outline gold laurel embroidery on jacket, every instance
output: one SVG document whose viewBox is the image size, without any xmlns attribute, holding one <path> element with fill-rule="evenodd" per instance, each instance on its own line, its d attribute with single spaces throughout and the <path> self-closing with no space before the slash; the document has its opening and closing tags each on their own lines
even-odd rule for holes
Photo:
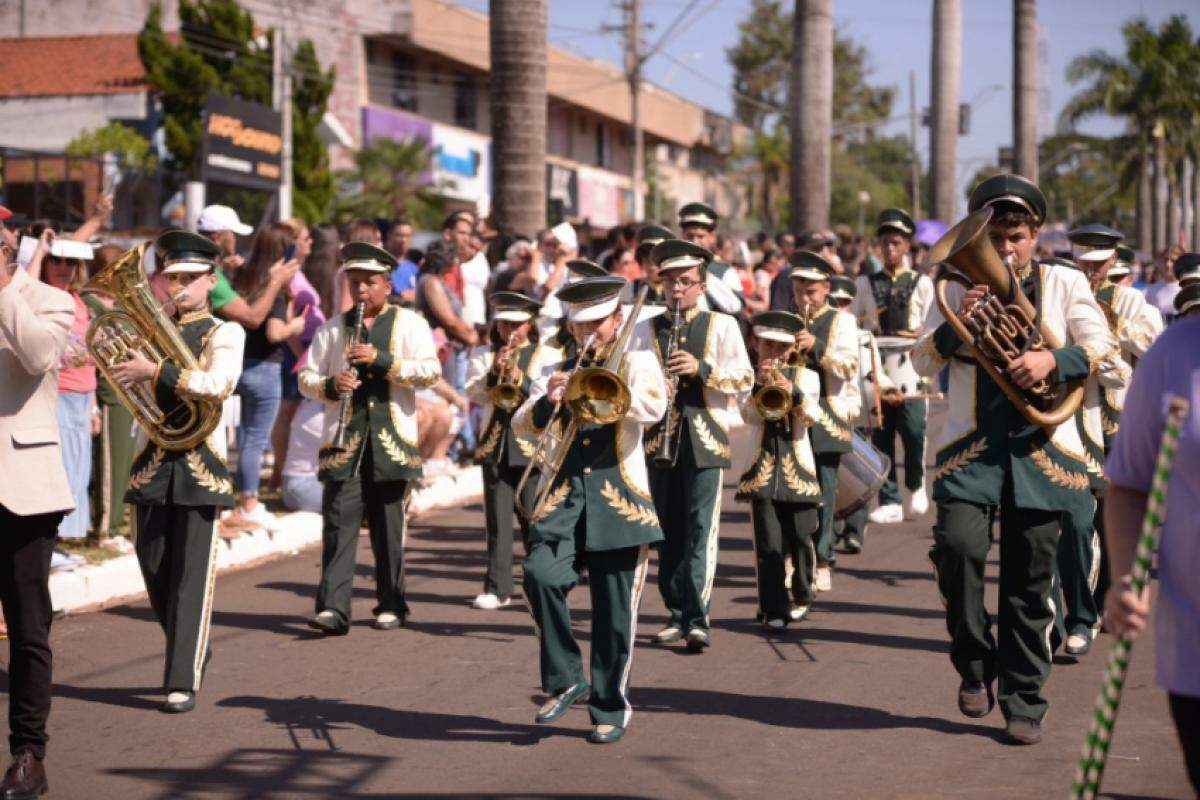
<svg viewBox="0 0 1200 800">
<path fill-rule="evenodd" d="M 535 444 L 526 440 L 520 436 L 514 435 L 512 439 L 516 444 L 523 456 L 527 458 L 532 458 L 535 450 Z"/>
<path fill-rule="evenodd" d="M 814 422 L 820 424 L 829 434 L 842 441 L 852 441 L 852 433 L 849 428 L 840 425 L 832 418 L 818 404 L 814 408 L 815 417 Z"/>
<path fill-rule="evenodd" d="M 738 379 L 710 364 L 710 371 L 705 383 L 705 387 L 729 394 L 744 392 L 752 388 L 753 384 L 753 373 L 748 371 Z"/>
<path fill-rule="evenodd" d="M 799 495 L 805 495 L 820 496 L 820 486 L 816 482 L 806 481 L 800 478 L 794 461 L 790 455 L 785 454 L 781 460 L 784 480 L 789 489 Z"/>
<path fill-rule="evenodd" d="M 950 457 L 942 464 L 936 468 L 933 477 L 935 481 L 946 477 L 964 468 L 987 450 L 987 443 L 985 439 L 979 439 L 963 450 Z"/>
<path fill-rule="evenodd" d="M 721 444 L 716 438 L 705 422 L 702 416 L 697 415 L 693 419 L 694 426 L 696 433 L 705 449 L 718 457 L 726 459 L 730 458 L 731 451 L 729 446 Z"/>
<path fill-rule="evenodd" d="M 766 452 L 758 463 L 757 470 L 753 475 L 748 475 L 737 485 L 736 495 L 751 494 L 763 488 L 769 483 L 774 471 L 775 461 L 774 455 Z"/>
<path fill-rule="evenodd" d="M 948 363 L 948 359 L 944 358 L 938 350 L 931 334 L 922 338 L 918 343 L 912 354 L 913 359 L 926 358 L 939 365 L 944 365 Z"/>
<path fill-rule="evenodd" d="M 499 424 L 493 424 L 487 436 L 476 452 L 476 457 L 481 459 L 490 456 L 496 448 L 500 440 L 503 426 Z"/>
<path fill-rule="evenodd" d="M 379 438 L 380 442 L 388 456 L 396 463 L 402 466 L 409 464 L 409 459 L 400 446 L 387 430 L 384 429 L 379 432 Z"/>
<path fill-rule="evenodd" d="M 1089 451 L 1084 453 L 1085 459 L 1086 469 L 1088 473 L 1099 477 L 1103 477 L 1103 467 L 1091 452 Z"/>
<path fill-rule="evenodd" d="M 324 379 L 320 375 L 313 371 L 306 369 L 300 373 L 298 378 L 299 384 L 307 390 L 305 394 L 315 395 L 319 398 L 323 397 L 323 387 Z"/>
<path fill-rule="evenodd" d="M 1078 490 L 1084 490 L 1089 488 L 1090 484 L 1086 474 L 1071 471 L 1054 462 L 1044 450 L 1038 449 L 1031 452 L 1031 458 L 1038 467 L 1055 485 Z"/>
<path fill-rule="evenodd" d="M 356 452 L 361 441 L 362 437 L 361 433 L 354 433 L 347 443 L 345 449 L 341 451 L 335 451 L 319 459 L 319 470 L 330 470 L 339 468 L 349 462 Z"/>
<path fill-rule="evenodd" d="M 233 484 L 228 478 L 218 478 L 209 471 L 202 461 L 198 452 L 194 450 L 186 454 L 186 462 L 192 475 L 202 487 L 218 494 L 233 494 Z"/>
<path fill-rule="evenodd" d="M 611 507 L 625 520 L 649 527 L 654 527 L 659 525 L 658 517 L 653 508 L 641 505 L 625 499 L 614 485 L 606 480 L 601 490 L 601 494 Z"/>
<path fill-rule="evenodd" d="M 1116 346 L 1106 344 L 1101 345 L 1090 341 L 1079 344 L 1085 353 L 1089 367 L 1089 374 L 1096 374 L 1105 363 L 1107 361 L 1117 355 Z"/>
<path fill-rule="evenodd" d="M 552 490 L 548 495 L 541 510 L 531 518 L 531 522 L 538 522 L 544 520 L 560 506 L 565 500 L 569 494 L 570 490 L 570 485 L 568 481 L 562 481 L 556 489 Z"/>
<path fill-rule="evenodd" d="M 644 452 L 647 454 L 655 454 L 658 450 L 662 435 L 661 430 L 660 432 L 651 437 L 646 438 L 644 444 Z"/>
<path fill-rule="evenodd" d="M 139 470 L 131 475 L 126 487 L 131 490 L 135 490 L 139 489 L 151 480 L 161 465 L 163 460 L 164 454 L 161 449 L 156 448 L 149 461 Z"/>
</svg>

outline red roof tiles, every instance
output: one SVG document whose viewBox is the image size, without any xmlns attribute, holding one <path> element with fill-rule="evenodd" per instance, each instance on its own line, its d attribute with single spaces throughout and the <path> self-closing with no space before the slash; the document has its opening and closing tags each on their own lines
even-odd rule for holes
<svg viewBox="0 0 1200 800">
<path fill-rule="evenodd" d="M 131 93 L 146 90 L 145 72 L 137 53 L 136 34 L 89 36 L 9 38 L 0 39 L 0 98 Z"/>
</svg>

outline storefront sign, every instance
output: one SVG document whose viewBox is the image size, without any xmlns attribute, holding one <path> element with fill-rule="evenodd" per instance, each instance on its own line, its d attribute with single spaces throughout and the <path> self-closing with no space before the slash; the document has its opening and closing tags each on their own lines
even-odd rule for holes
<svg viewBox="0 0 1200 800">
<path fill-rule="evenodd" d="M 616 177 L 613 173 L 582 167 L 579 171 L 579 216 L 589 222 L 592 227 L 607 228 L 619 224 L 621 219 L 619 197 L 622 190 Z"/>
<path fill-rule="evenodd" d="M 573 169 L 552 163 L 546 163 L 546 190 L 547 204 L 555 209 L 562 218 L 573 217 L 578 217 L 578 184 L 577 173 Z"/>
<path fill-rule="evenodd" d="M 210 94 L 206 100 L 203 122 L 204 132 L 202 143 L 202 176 L 205 181 L 213 180 L 246 188 L 273 191 L 279 187 L 282 174 L 282 123 L 280 113 L 266 106 L 223 95 Z"/>
</svg>

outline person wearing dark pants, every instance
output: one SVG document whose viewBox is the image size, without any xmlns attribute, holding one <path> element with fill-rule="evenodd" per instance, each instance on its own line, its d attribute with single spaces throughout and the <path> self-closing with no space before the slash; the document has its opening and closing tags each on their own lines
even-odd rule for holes
<svg viewBox="0 0 1200 800">
<path fill-rule="evenodd" d="M 627 281 L 609 276 L 580 280 L 559 290 L 557 296 L 568 308 L 568 322 L 579 341 L 591 344 L 532 385 L 530 395 L 514 416 L 513 425 L 520 435 L 533 439 L 554 425 L 566 450 L 557 472 L 543 474 L 542 500 L 531 510 L 530 551 L 524 563 L 524 591 L 538 634 L 541 687 L 549 697 L 534 717 L 537 723 L 551 723 L 586 695 L 593 729 L 588 741 L 602 745 L 622 739 L 632 714 L 628 693 L 638 610 L 648 568 L 648 547 L 663 538 L 649 491 L 642 441 L 644 428 L 662 418 L 668 406 L 664 375 L 652 353 L 627 349 L 617 353 L 625 318 L 618 299 Z M 608 365 L 628 390 L 628 411 L 611 422 L 604 399 L 593 396 L 575 396 L 563 414 L 555 414 L 567 391 L 570 374 L 579 362 L 584 366 Z M 567 594 L 578 583 L 583 566 L 588 570 L 592 603 L 590 685 L 585 677 L 580 649 L 573 635 Z"/>
<path fill-rule="evenodd" d="M 513 541 L 516 489 L 527 466 L 535 443 L 517 436 L 511 425 L 512 414 L 528 395 L 532 382 L 561 359 L 558 350 L 538 342 L 533 320 L 541 307 L 540 303 L 521 293 L 502 291 L 493 294 L 493 344 L 475 348 L 469 361 L 465 391 L 470 400 L 482 408 L 484 420 L 474 458 L 482 469 L 488 565 L 482 592 L 471 601 L 474 608 L 493 609 L 508 606 L 513 590 Z M 523 487 L 522 507 L 527 508 L 536 487 L 536 471 Z M 523 516 L 519 519 L 522 542 L 528 555 L 528 522 Z"/>
<path fill-rule="evenodd" d="M 669 238 L 654 246 L 649 257 L 657 264 L 668 302 L 668 312 L 651 320 L 652 345 L 663 371 L 671 377 L 674 388 L 667 416 L 647 432 L 647 453 L 650 458 L 650 488 L 665 537 L 659 551 L 658 589 L 669 614 L 668 624 L 655 636 L 658 643 L 670 643 L 686 638 L 687 648 L 697 653 L 710 646 L 710 603 L 717 562 L 723 471 L 730 466 L 731 448 L 727 430 L 737 421 L 737 406 L 753 384 L 753 373 L 737 321 L 727 314 L 701 310 L 697 305 L 711 279 L 707 271 L 713 255 L 700 245 Z"/>
<path fill-rule="evenodd" d="M 325 403 L 325 437 L 318 453 L 318 477 L 325 485 L 322 497 L 323 523 L 322 567 L 315 612 L 308 625 L 328 635 L 348 633 L 358 532 L 365 513 L 375 562 L 376 598 L 373 626 L 382 631 L 401 627 L 410 611 L 404 597 L 403 561 L 406 531 L 406 500 L 410 486 L 423 475 L 417 441 L 415 390 L 435 385 L 441 373 L 428 323 L 418 314 L 387 303 L 396 261 L 386 250 L 364 242 L 352 242 L 341 249 L 342 269 L 357 307 L 328 321 L 317 330 L 298 381 L 302 395 Z"/>
<path fill-rule="evenodd" d="M 750 502 L 759 604 L 758 619 L 770 630 L 783 630 L 789 621 L 800 622 L 807 614 L 813 601 L 813 535 L 818 527 L 817 505 L 821 496 L 808 434 L 811 420 L 804 411 L 819 403 L 819 377 L 811 370 L 789 363 L 803 320 L 786 311 L 766 311 L 751 318 L 757 351 L 758 375 L 752 392 L 743 403 L 742 414 L 752 428 L 757 447 L 748 469 L 741 475 L 735 496 L 737 500 Z M 785 584 L 785 558 L 790 558 L 794 569 L 791 581 L 791 599 Z"/>
<path fill-rule="evenodd" d="M 33 798 L 46 792 L 45 758 L 52 683 L 52 656 L 49 641 L 52 612 L 48 586 L 49 566 L 58 525 L 74 505 L 64 466 L 56 420 L 58 368 L 74 318 L 74 302 L 69 294 L 34 279 L 9 260 L 10 250 L 0 247 L 0 381 L 0 532 L 0 604 L 8 627 L 9 649 L 9 745 L 13 758 L 0 784 L 0 797 Z M 10 214 L 0 206 L 0 220 Z"/>
<path fill-rule="evenodd" d="M 966 717 L 984 717 L 994 705 L 992 681 L 998 679 L 1000 707 L 1006 721 L 1006 741 L 1027 746 L 1041 741 L 1041 727 L 1048 705 L 1042 690 L 1051 668 L 1050 640 L 1055 613 L 1052 587 L 1060 521 L 1063 511 L 1087 507 L 1092 498 L 1082 439 L 1070 414 L 1060 424 L 1043 426 L 1027 419 L 1036 403 L 1025 395 L 1038 385 L 1080 384 L 1091 375 L 1105 385 L 1122 383 L 1126 377 L 1116 344 L 1084 277 L 1072 268 L 1038 262 L 1033 256 L 1046 208 L 1045 198 L 1034 184 L 1016 175 L 999 175 L 978 185 L 971 195 L 969 224 L 987 225 L 975 235 L 984 236 L 1018 279 L 1010 303 L 1028 303 L 1040 326 L 1059 347 L 1029 349 L 1007 366 L 1008 388 L 1023 401 L 1015 404 L 991 375 L 977 364 L 973 342 L 964 342 L 937 305 L 931 310 L 912 360 L 921 375 L 934 376 L 949 364 L 948 408 L 938 444 L 933 495 L 939 509 L 930 556 L 945 603 L 952 662 L 959 676 L 958 707 Z M 1000 525 L 999 634 L 994 638 L 984 604 L 984 574 L 995 513 Z M 986 287 L 951 284 L 945 301 L 967 330 L 992 330 L 978 315 Z"/>
<path fill-rule="evenodd" d="M 218 424 L 205 440 L 193 446 L 176 446 L 171 442 L 158 443 L 167 435 L 166 429 L 138 430 L 138 448 L 126 486 L 125 502 L 134 504 L 132 530 L 136 553 L 153 610 L 166 638 L 163 711 L 173 713 L 192 711 L 209 658 L 209 633 L 216 565 L 218 509 L 234 506 L 233 487 L 225 459 L 225 436 Z M 167 420 L 184 413 L 185 403 L 205 402 L 218 417 L 221 401 L 233 392 L 241 372 L 245 332 L 239 324 L 219 321 L 210 313 L 209 293 L 216 283 L 215 262 L 221 250 L 207 238 L 182 231 L 168 231 L 155 240 L 155 248 L 174 303 L 179 337 L 196 361 L 196 369 L 169 359 L 157 364 L 139 352 L 112 368 L 113 380 L 130 393 L 147 386 Z"/>
<path fill-rule="evenodd" d="M 841 456 L 851 450 L 854 421 L 860 414 L 861 396 L 857 383 L 859 364 L 858 328 L 853 316 L 827 303 L 834 271 L 831 264 L 818 254 L 806 251 L 795 251 L 790 258 L 790 274 L 797 307 L 805 324 L 797 339 L 798 349 L 803 355 L 805 367 L 819 375 L 821 400 L 812 407 L 813 424 L 810 433 L 821 497 L 819 524 L 815 545 L 814 585 L 817 591 L 830 591 L 832 587 L 832 569 L 836 561 L 834 525 L 837 491 L 837 477 Z"/>
</svg>

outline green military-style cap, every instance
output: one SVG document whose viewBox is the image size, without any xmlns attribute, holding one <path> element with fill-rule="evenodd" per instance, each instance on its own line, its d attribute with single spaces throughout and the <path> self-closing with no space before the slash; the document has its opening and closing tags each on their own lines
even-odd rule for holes
<svg viewBox="0 0 1200 800">
<path fill-rule="evenodd" d="M 896 208 L 887 208 L 879 213 L 876 223 L 876 235 L 881 235 L 886 232 L 893 231 L 911 239 L 915 231 L 915 224 L 910 215 L 902 209 Z"/>
<path fill-rule="evenodd" d="M 627 282 L 623 277 L 606 275 L 602 277 L 585 278 L 564 286 L 557 291 L 556 296 L 560 301 L 568 306 L 568 320 L 574 322 L 586 322 L 604 319 L 616 311 L 620 304 L 620 295 Z"/>
<path fill-rule="evenodd" d="M 712 261 L 714 255 L 705 248 L 687 241 L 673 238 L 660 242 L 653 247 L 650 254 L 651 261 L 658 266 L 660 274 L 693 268 L 698 266 L 705 267 Z"/>
<path fill-rule="evenodd" d="M 569 273 L 568 278 L 572 280 L 587 278 L 602 277 L 608 274 L 601 266 L 589 260 L 583 259 L 573 259 L 566 262 L 566 267 Z"/>
<path fill-rule="evenodd" d="M 1173 302 L 1177 314 L 1183 316 L 1193 309 L 1200 308 L 1200 282 L 1193 281 L 1179 290 Z"/>
<path fill-rule="evenodd" d="M 666 227 L 655 224 L 647 224 L 640 228 L 636 237 L 635 259 L 642 263 L 647 261 L 654 246 L 665 240 L 675 238 L 674 234 Z"/>
<path fill-rule="evenodd" d="M 786 343 L 794 343 L 796 335 L 803 329 L 803 320 L 797 315 L 790 312 L 778 310 L 772 310 L 759 313 L 753 316 L 750 321 L 753 332 L 758 338 Z"/>
<path fill-rule="evenodd" d="M 1185 285 L 1195 282 L 1200 281 L 1200 253 L 1192 252 L 1188 252 L 1183 254 L 1175 261 L 1173 269 L 1176 277 L 1180 284 Z"/>
<path fill-rule="evenodd" d="M 1036 184 L 1018 175 L 1012 174 L 1000 174 L 987 179 L 976 186 L 969 197 L 968 210 L 972 213 L 984 207 L 994 206 L 998 215 L 1007 209 L 1023 211 L 1031 215 L 1036 226 L 1040 227 L 1045 221 L 1047 206 L 1045 197 Z"/>
<path fill-rule="evenodd" d="M 495 311 L 493 319 L 514 322 L 525 322 L 536 316 L 542 305 L 539 301 L 520 292 L 508 291 L 498 291 L 493 294 L 491 300 Z"/>
<path fill-rule="evenodd" d="M 397 260 L 389 252 L 382 248 L 367 242 L 352 242 L 343 246 L 339 253 L 342 262 L 341 271 L 355 270 L 383 274 L 389 274 L 397 265 Z"/>
<path fill-rule="evenodd" d="M 848 303 L 854 299 L 857 293 L 857 287 L 855 283 L 851 278 L 840 275 L 834 275 L 830 280 L 830 291 L 828 296 L 834 300 Z"/>
<path fill-rule="evenodd" d="M 205 273 L 211 271 L 221 254 L 221 248 L 207 237 L 187 231 L 175 229 L 164 232 L 155 241 L 154 245 L 160 267 L 159 272 L 163 274 L 184 273 Z"/>
<path fill-rule="evenodd" d="M 696 225 L 712 230 L 716 227 L 719 217 L 713 208 L 703 202 L 692 202 L 683 206 L 679 212 L 679 225 L 684 228 Z"/>
<path fill-rule="evenodd" d="M 815 252 L 797 250 L 793 252 L 789 257 L 790 272 L 789 277 L 794 280 L 799 279 L 815 281 L 829 281 L 836 273 L 831 264 Z"/>
<path fill-rule="evenodd" d="M 1076 260 L 1093 261 L 1106 261 L 1115 254 L 1117 244 L 1124 238 L 1122 233 L 1102 224 L 1091 223 L 1071 230 L 1068 234 L 1068 239 L 1076 249 Z"/>
</svg>

